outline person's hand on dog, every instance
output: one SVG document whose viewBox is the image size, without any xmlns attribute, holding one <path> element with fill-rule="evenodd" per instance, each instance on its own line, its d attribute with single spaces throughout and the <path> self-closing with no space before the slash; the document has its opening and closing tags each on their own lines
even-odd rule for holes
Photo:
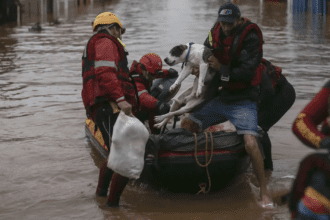
<svg viewBox="0 0 330 220">
<path fill-rule="evenodd" d="M 131 115 L 132 113 L 132 107 L 128 102 L 124 101 L 120 102 L 117 104 L 120 109 L 127 115 Z"/>
<path fill-rule="evenodd" d="M 199 65 L 194 65 L 192 69 L 192 73 L 190 73 L 198 78 L 199 76 Z"/>
<path fill-rule="evenodd" d="M 211 55 L 208 59 L 209 63 L 208 63 L 211 68 L 217 71 L 219 71 L 222 65 L 216 57 L 212 55 L 212 57 Z"/>
</svg>

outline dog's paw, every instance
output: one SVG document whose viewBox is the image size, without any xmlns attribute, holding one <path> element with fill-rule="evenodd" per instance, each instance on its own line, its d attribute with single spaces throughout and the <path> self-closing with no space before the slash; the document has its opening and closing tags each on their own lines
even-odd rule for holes
<svg viewBox="0 0 330 220">
<path fill-rule="evenodd" d="M 160 122 L 156 124 L 154 124 L 154 128 L 161 129 L 162 129 L 165 123 L 164 122 L 166 121 L 161 121 L 163 122 Z"/>
<path fill-rule="evenodd" d="M 155 122 L 159 123 L 163 121 L 164 119 L 164 117 L 162 116 L 155 116 L 154 119 Z"/>
<path fill-rule="evenodd" d="M 161 129 L 162 128 L 161 123 L 157 123 L 156 125 L 155 123 L 153 127 L 157 129 Z"/>
<path fill-rule="evenodd" d="M 197 89 L 199 90 L 196 92 L 196 97 L 199 98 L 200 97 L 202 93 L 201 89 Z"/>
<path fill-rule="evenodd" d="M 178 85 L 177 84 L 173 84 L 170 88 L 169 91 L 172 92 L 176 90 L 174 89 L 176 89 Z"/>
<path fill-rule="evenodd" d="M 158 123 L 162 121 L 160 120 L 159 120 L 158 116 L 155 116 L 154 119 L 155 122 Z"/>
</svg>

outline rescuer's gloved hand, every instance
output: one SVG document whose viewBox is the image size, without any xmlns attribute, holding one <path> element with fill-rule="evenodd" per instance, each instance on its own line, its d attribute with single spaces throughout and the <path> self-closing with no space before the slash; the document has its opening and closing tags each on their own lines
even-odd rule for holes
<svg viewBox="0 0 330 220">
<path fill-rule="evenodd" d="M 158 100 L 156 103 L 156 115 L 162 115 L 168 113 L 170 110 L 170 105 L 167 103 L 162 102 Z"/>
<path fill-rule="evenodd" d="M 168 68 L 168 75 L 171 79 L 172 78 L 178 77 L 178 72 L 174 69 L 170 68 L 169 70 Z"/>
<path fill-rule="evenodd" d="M 131 115 L 132 113 L 132 104 L 131 106 L 128 102 L 124 101 L 121 101 L 123 102 L 117 103 L 117 104 L 120 109 L 127 115 Z"/>
<path fill-rule="evenodd" d="M 323 138 L 320 142 L 320 148 L 322 149 L 326 149 L 330 150 L 330 137 L 326 136 L 328 137 Z"/>
</svg>

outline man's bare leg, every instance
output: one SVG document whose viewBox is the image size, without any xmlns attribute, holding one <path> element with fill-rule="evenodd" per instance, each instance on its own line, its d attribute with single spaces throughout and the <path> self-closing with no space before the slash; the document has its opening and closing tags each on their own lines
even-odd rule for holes
<svg viewBox="0 0 330 220">
<path fill-rule="evenodd" d="M 251 135 L 244 135 L 245 148 L 248 154 L 251 158 L 253 169 L 256 174 L 259 181 L 260 187 L 260 195 L 262 202 L 262 204 L 269 204 L 271 201 L 268 195 L 267 186 L 264 169 L 264 165 L 262 155 L 258 146 L 258 144 L 255 136 Z"/>
</svg>

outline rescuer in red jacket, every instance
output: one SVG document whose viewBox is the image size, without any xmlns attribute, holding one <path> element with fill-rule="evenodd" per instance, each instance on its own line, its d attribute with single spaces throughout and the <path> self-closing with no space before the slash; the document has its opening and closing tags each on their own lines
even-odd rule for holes
<svg viewBox="0 0 330 220">
<path fill-rule="evenodd" d="M 167 113 L 169 110 L 169 105 L 157 100 L 156 98 L 150 95 L 150 89 L 152 85 L 153 80 L 157 78 L 163 78 L 168 77 L 173 78 L 178 76 L 177 71 L 171 68 L 168 70 L 162 68 L 162 61 L 160 57 L 156 54 L 152 53 L 148 53 L 140 58 L 139 62 L 135 61 L 131 64 L 130 73 L 131 77 L 134 78 L 135 85 L 136 85 L 140 103 L 138 117 L 145 118 L 149 118 L 149 127 L 152 133 L 154 133 L 156 129 L 153 127 L 154 123 L 154 115 L 161 115 Z M 166 105 L 166 107 L 159 107 L 162 105 Z M 160 109 L 163 112 L 159 112 Z"/>
<path fill-rule="evenodd" d="M 127 62 L 127 52 L 124 45 L 120 39 L 125 30 L 117 16 L 109 12 L 105 12 L 98 15 L 93 24 L 93 29 L 96 33 L 90 38 L 86 46 L 82 59 L 82 70 L 83 84 L 82 97 L 88 117 L 92 119 L 101 132 L 108 149 L 110 149 L 109 140 L 112 134 L 112 129 L 118 114 L 114 114 L 111 104 L 116 105 L 127 115 L 133 114 L 136 115 L 140 106 L 137 89 L 134 83 L 134 79 L 130 75 Z M 107 192 L 110 184 L 110 190 L 107 202 L 107 206 L 118 206 L 120 197 L 129 179 L 114 172 L 107 167 L 107 160 L 105 160 L 101 167 L 96 194 L 99 196 L 107 196 Z M 162 104 L 157 111 L 162 112 L 166 106 L 169 110 L 169 105 Z"/>
<path fill-rule="evenodd" d="M 293 219 L 329 219 L 330 213 L 330 163 L 329 154 L 316 153 L 308 156 L 302 161 L 296 178 L 292 188 L 290 199 L 289 206 Z M 314 149 L 330 149 L 330 131 L 329 127 L 330 123 L 329 109 L 330 84 L 329 80 L 313 99 L 299 114 L 293 124 L 292 129 L 295 135 L 306 145 Z M 317 129 L 320 124 L 322 125 L 321 129 Z"/>
<path fill-rule="evenodd" d="M 126 115 L 135 114 L 137 105 L 136 92 L 135 94 L 134 85 L 129 77 L 129 73 L 127 65 L 127 52 L 124 45 L 120 39 L 125 30 L 117 16 L 109 12 L 104 12 L 97 16 L 93 24 L 93 31 L 98 31 L 89 40 L 84 51 L 83 60 L 83 84 L 82 97 L 88 115 L 100 129 L 103 137 L 109 150 L 109 137 L 112 133 L 111 129 L 117 116 L 113 114 L 110 102 L 116 103 L 118 106 Z M 107 203 L 108 206 L 118 206 L 120 197 L 129 179 L 114 172 L 107 167 L 107 160 L 105 160 L 101 167 L 100 171 L 99 180 L 96 193 L 99 196 L 107 196 L 107 192 L 110 184 L 110 191 Z"/>
<path fill-rule="evenodd" d="M 294 133 L 303 143 L 309 147 L 316 149 L 327 148 L 329 140 L 330 140 L 329 136 L 329 132 L 328 125 L 330 121 L 329 115 L 328 100 L 330 93 L 330 81 L 328 81 L 318 94 L 314 97 L 312 101 L 303 109 L 295 120 L 293 124 L 292 129 Z M 322 130 L 318 130 L 317 126 L 322 123 Z"/>
</svg>

